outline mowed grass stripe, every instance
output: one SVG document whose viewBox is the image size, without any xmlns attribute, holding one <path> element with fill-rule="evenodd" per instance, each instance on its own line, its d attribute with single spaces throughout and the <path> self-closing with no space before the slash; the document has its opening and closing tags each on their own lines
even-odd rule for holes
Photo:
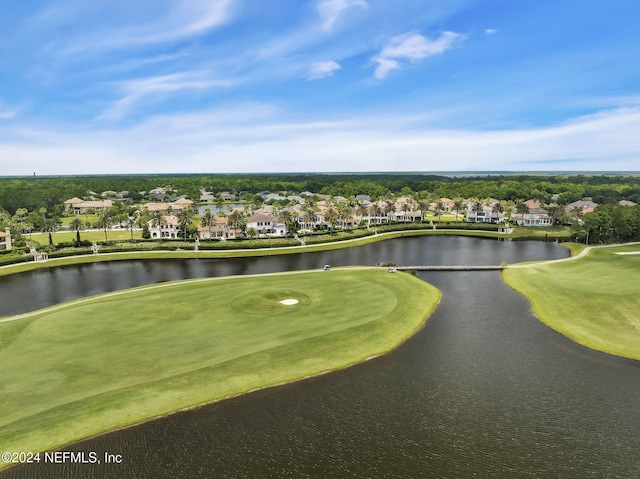
<svg viewBox="0 0 640 479">
<path fill-rule="evenodd" d="M 390 274 L 380 269 L 346 269 L 341 271 L 315 272 L 184 282 L 141 288 L 119 295 L 102 295 L 83 302 L 72 302 L 59 309 L 34 313 L 28 317 L 0 324 L 0 370 L 4 371 L 0 391 L 0 450 L 47 450 L 86 437 L 153 418 L 188 407 L 342 368 L 391 350 L 420 328 L 440 298 L 437 289 L 405 273 Z M 298 299 L 298 304 L 287 306 L 278 302 L 285 299 Z"/>
<path fill-rule="evenodd" d="M 620 247 L 592 249 L 585 257 L 571 261 L 547 264 L 520 269 L 508 269 L 503 272 L 503 277 L 510 286 L 525 295 L 531 302 L 533 312 L 542 322 L 575 341 L 590 348 L 616 355 L 640 360 L 640 255 L 618 255 L 617 252 L 632 252 L 640 250 L 638 244 Z"/>
</svg>

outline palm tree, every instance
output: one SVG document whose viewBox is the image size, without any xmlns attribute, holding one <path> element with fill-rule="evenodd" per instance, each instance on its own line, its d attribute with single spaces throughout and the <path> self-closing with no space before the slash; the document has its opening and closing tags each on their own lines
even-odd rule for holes
<svg viewBox="0 0 640 479">
<path fill-rule="evenodd" d="M 387 222 L 390 223 L 391 215 L 391 213 L 395 213 L 396 209 L 394 202 L 390 200 L 387 200 L 384 209 L 384 211 L 387 215 Z"/>
<path fill-rule="evenodd" d="M 98 217 L 98 225 L 99 229 L 103 229 L 105 236 L 105 242 L 109 241 L 108 240 L 107 231 L 109 229 L 111 222 L 110 216 L 108 210 L 104 210 Z"/>
<path fill-rule="evenodd" d="M 380 216 L 382 212 L 382 208 L 377 202 L 372 205 L 372 212 L 374 216 L 376 219 L 376 224 L 379 224 L 380 222 Z"/>
<path fill-rule="evenodd" d="M 335 208 L 331 205 L 325 214 L 325 221 L 328 223 L 330 231 L 332 232 L 335 225 L 339 216 L 338 217 L 338 213 Z"/>
<path fill-rule="evenodd" d="M 233 229 L 238 229 L 240 228 L 243 217 L 242 213 L 238 211 L 234 210 L 229 214 L 228 219 L 228 226 Z"/>
<path fill-rule="evenodd" d="M 406 202 L 402 205 L 403 217 L 405 224 L 407 221 L 407 212 L 411 211 L 411 205 L 407 202 Z"/>
<path fill-rule="evenodd" d="M 205 208 L 203 216 L 202 214 L 202 220 L 201 222 L 202 226 L 208 227 L 209 229 L 209 239 L 212 239 L 212 228 L 215 223 L 215 218 L 209 208 Z"/>
<path fill-rule="evenodd" d="M 184 238 L 186 241 L 189 226 L 192 222 L 192 214 L 190 209 L 184 208 L 178 215 L 178 222 L 180 227 L 184 232 Z"/>
<path fill-rule="evenodd" d="M 308 225 L 309 229 L 314 229 L 315 227 L 316 217 L 315 210 L 312 208 L 305 208 L 304 213 L 303 220 L 306 225 Z"/>
<path fill-rule="evenodd" d="M 492 216 L 494 215 L 498 218 L 500 214 L 504 213 L 504 206 L 499 202 L 497 202 L 493 205 L 492 210 Z"/>
<path fill-rule="evenodd" d="M 459 212 L 463 207 L 463 201 L 460 199 L 458 199 L 454 201 L 453 205 L 455 212 L 455 219 L 457 223 L 458 219 Z"/>
<path fill-rule="evenodd" d="M 130 229 L 131 241 L 133 241 L 133 229 L 136 224 L 137 224 L 138 220 L 135 215 L 132 215 L 127 217 L 127 225 Z"/>
<path fill-rule="evenodd" d="M 516 207 L 516 212 L 522 214 L 528 213 L 529 211 L 529 207 L 523 202 L 519 202 Z"/>
<path fill-rule="evenodd" d="M 359 223 L 362 223 L 364 215 L 366 214 L 368 209 L 363 205 L 361 201 L 359 201 L 356 207 L 356 212 L 359 216 Z"/>
<path fill-rule="evenodd" d="M 43 223 L 43 225 L 41 229 L 42 232 L 48 233 L 49 244 L 53 246 L 52 234 L 56 229 L 56 225 L 54 221 L 50 219 L 45 219 Z"/>
<path fill-rule="evenodd" d="M 285 232 L 285 237 L 289 237 L 289 231 L 295 229 L 293 216 L 290 210 L 282 210 L 278 215 L 279 221 L 283 223 L 286 229 Z"/>
<path fill-rule="evenodd" d="M 74 218 L 70 223 L 70 228 L 74 231 L 76 232 L 76 245 L 77 247 L 80 243 L 81 239 L 80 235 L 80 231 L 83 229 L 83 225 L 82 220 L 78 218 Z"/>
</svg>

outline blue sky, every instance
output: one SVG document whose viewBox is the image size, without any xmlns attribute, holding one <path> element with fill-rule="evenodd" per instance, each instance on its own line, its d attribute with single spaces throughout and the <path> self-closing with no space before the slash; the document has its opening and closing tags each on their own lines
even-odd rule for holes
<svg viewBox="0 0 640 479">
<path fill-rule="evenodd" d="M 332 171 L 640 170 L 640 3 L 636 0 L 317 0 L 313 1 L 257 0 L 60 0 L 3 3 L 0 31 L 0 175 L 62 174 Z"/>
</svg>

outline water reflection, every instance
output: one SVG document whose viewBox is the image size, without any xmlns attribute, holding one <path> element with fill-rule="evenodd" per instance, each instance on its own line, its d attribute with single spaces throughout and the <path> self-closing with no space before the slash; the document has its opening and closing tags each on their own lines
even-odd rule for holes
<svg viewBox="0 0 640 479">
<path fill-rule="evenodd" d="M 568 250 L 553 243 L 531 242 L 499 242 L 474 238 L 450 236 L 400 238 L 358 247 L 332 251 L 256 258 L 172 260 L 150 260 L 122 261 L 50 268 L 8 276 L 0 277 L 0 316 L 15 314 L 86 296 L 154 283 L 187 278 L 263 273 L 321 268 L 324 264 L 343 265 L 374 265 L 384 262 L 394 262 L 400 265 L 473 265 L 496 264 L 569 256 Z"/>
<path fill-rule="evenodd" d="M 391 354 L 342 371 L 185 412 L 79 443 L 65 449 L 123 454 L 124 465 L 40 465 L 10 469 L 0 477 L 32 477 L 246 478 L 267 477 L 360 478 L 561 477 L 636 477 L 640 467 L 640 435 L 636 434 L 640 418 L 640 362 L 619 359 L 583 348 L 542 325 L 530 315 L 528 301 L 502 283 L 498 272 L 420 273 L 420 277 L 443 290 L 443 300 L 425 328 Z M 491 264 L 564 256 L 567 252 L 553 245 L 486 242 L 467 238 L 447 238 L 451 243 L 416 237 L 413 242 L 402 240 L 368 251 L 367 264 L 390 261 Z M 354 263 L 363 259 L 358 249 L 307 256 L 188 262 L 188 270 L 162 263 L 143 263 L 146 279 L 161 271 L 194 275 L 212 271 L 236 274 L 239 267 L 245 272 L 312 267 L 325 263 L 345 264 L 350 252 Z"/>
</svg>

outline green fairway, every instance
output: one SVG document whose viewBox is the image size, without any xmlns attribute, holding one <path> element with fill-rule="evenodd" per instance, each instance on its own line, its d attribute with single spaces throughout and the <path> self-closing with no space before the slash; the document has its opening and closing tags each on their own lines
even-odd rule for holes
<svg viewBox="0 0 640 479">
<path fill-rule="evenodd" d="M 529 268 L 504 270 L 503 277 L 508 284 L 531 300 L 533 313 L 549 326 L 579 343 L 594 349 L 617 355 L 640 360 L 640 254 L 619 255 L 615 253 L 640 251 L 640 244 L 621 247 L 592 249 L 585 257 L 574 260 L 534 266 Z"/>
<path fill-rule="evenodd" d="M 289 273 L 220 279 L 210 278 L 155 285 L 78 300 L 31 313 L 0 323 L 0 370 L 4 373 L 0 386 L 0 449 L 10 451 L 44 451 L 88 436 L 162 415 L 184 408 L 342 368 L 390 351 L 420 328 L 437 303 L 441 294 L 433 287 L 408 274 L 370 268 L 351 268 L 343 270 Z M 279 302 L 285 300 L 295 300 L 290 306 Z"/>
</svg>

